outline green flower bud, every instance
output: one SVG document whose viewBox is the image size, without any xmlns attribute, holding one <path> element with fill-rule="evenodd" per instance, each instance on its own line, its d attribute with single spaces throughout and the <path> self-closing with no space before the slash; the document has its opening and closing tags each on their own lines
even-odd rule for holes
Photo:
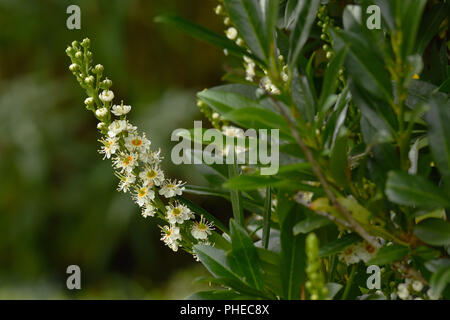
<svg viewBox="0 0 450 320">
<path fill-rule="evenodd" d="M 79 65 L 74 63 L 69 66 L 69 70 L 72 72 L 76 72 L 78 70 L 79 66 Z"/>
<path fill-rule="evenodd" d="M 328 51 L 326 54 L 326 58 L 329 59 L 331 59 L 333 55 L 333 52 L 332 51 Z"/>
<path fill-rule="evenodd" d="M 103 65 L 99 64 L 97 64 L 94 69 L 95 74 L 96 73 L 100 73 L 101 74 L 104 70 L 104 69 Z"/>
<path fill-rule="evenodd" d="M 89 38 L 85 38 L 81 43 L 81 47 L 82 46 L 86 48 L 88 48 L 90 45 L 90 40 Z"/>
<path fill-rule="evenodd" d="M 81 51 L 77 51 L 75 54 L 75 58 L 79 59 L 83 58 L 81 57 L 83 56 Z"/>
<path fill-rule="evenodd" d="M 102 81 L 102 86 L 100 86 L 104 89 L 109 89 L 112 85 L 112 81 L 107 78 L 106 79 Z"/>
<path fill-rule="evenodd" d="M 93 84 L 95 80 L 93 76 L 89 76 L 87 77 L 86 77 L 84 81 L 85 81 L 85 83 L 89 85 Z"/>
<path fill-rule="evenodd" d="M 72 47 L 77 48 L 79 47 L 79 45 L 78 41 L 73 41 L 72 43 Z"/>
</svg>

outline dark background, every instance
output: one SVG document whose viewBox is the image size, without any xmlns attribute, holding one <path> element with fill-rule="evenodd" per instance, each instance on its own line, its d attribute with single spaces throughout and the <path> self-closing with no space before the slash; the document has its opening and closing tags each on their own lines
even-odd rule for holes
<svg viewBox="0 0 450 320">
<path fill-rule="evenodd" d="M 184 252 L 174 253 L 159 240 L 160 232 L 154 220 L 141 218 L 139 209 L 127 195 L 115 191 L 118 180 L 114 177 L 110 162 L 101 160 L 95 119 L 84 107 L 84 93 L 68 69 L 70 62 L 65 53 L 67 45 L 86 36 L 90 38 L 95 63 L 104 64 L 106 76 L 112 80 L 117 104 L 122 100 L 133 107 L 130 119 L 151 138 L 153 146 L 161 147 L 166 159 L 162 164 L 167 176 L 185 180 L 192 184 L 204 184 L 197 166 L 173 166 L 170 161 L 170 151 L 175 143 L 170 141 L 170 134 L 176 128 L 192 128 L 194 119 L 202 119 L 195 104 L 196 91 L 219 84 L 223 68 L 223 56 L 220 50 L 192 39 L 172 28 L 154 23 L 153 18 L 160 13 L 176 13 L 218 32 L 223 30 L 222 21 L 212 12 L 218 2 L 211 0 L 83 0 L 0 0 L 0 298 L 125 298 L 150 299 L 183 298 L 193 291 L 204 288 L 206 284 L 193 284 L 193 279 L 206 273 L 202 266 Z M 82 290 L 74 293 L 66 289 L 66 267 L 72 264 L 80 265 L 82 272 Z M 81 7 L 81 30 L 67 30 L 66 25 L 66 7 L 75 3 Z M 227 215 L 227 206 L 217 205 L 217 199 L 195 198 L 196 202 L 220 216 Z"/>
</svg>

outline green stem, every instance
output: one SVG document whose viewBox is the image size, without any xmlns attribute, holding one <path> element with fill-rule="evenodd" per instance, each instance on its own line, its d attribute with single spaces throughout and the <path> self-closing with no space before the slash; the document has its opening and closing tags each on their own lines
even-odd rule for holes
<svg viewBox="0 0 450 320">
<path fill-rule="evenodd" d="M 271 190 L 270 186 L 266 188 L 266 195 L 264 209 L 264 213 L 263 220 L 264 222 L 263 227 L 262 242 L 266 250 L 268 248 L 270 233 L 270 229 L 271 209 L 271 202 L 272 204 L 271 197 Z"/>
<path fill-rule="evenodd" d="M 356 274 L 357 264 L 353 264 L 352 267 L 350 275 L 348 281 L 347 281 L 345 289 L 343 294 L 341 300 L 347 300 L 347 297 L 350 291 L 354 278 Z"/>
</svg>

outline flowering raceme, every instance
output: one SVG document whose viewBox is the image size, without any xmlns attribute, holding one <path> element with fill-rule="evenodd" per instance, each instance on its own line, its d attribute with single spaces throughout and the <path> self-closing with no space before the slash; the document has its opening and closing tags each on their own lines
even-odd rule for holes
<svg viewBox="0 0 450 320">
<path fill-rule="evenodd" d="M 212 223 L 206 222 L 202 216 L 200 222 L 195 222 L 194 213 L 177 199 L 183 192 L 185 183 L 178 180 L 166 179 L 161 166 L 160 150 L 152 150 L 150 141 L 144 133 L 140 134 L 136 126 L 132 125 L 127 118 L 127 114 L 131 111 L 131 106 L 122 104 L 118 105 L 113 105 L 114 93 L 110 88 L 112 84 L 111 80 L 102 78 L 104 69 L 102 65 L 92 66 L 92 54 L 89 50 L 90 44 L 89 39 L 85 39 L 79 44 L 76 40 L 67 48 L 66 52 L 72 62 L 69 69 L 74 74 L 81 86 L 88 93 L 89 97 L 85 99 L 86 108 L 94 113 L 99 122 L 97 127 L 102 135 L 99 141 L 102 145 L 99 151 L 100 154 L 104 155 L 103 159 L 111 159 L 115 174 L 119 179 L 118 190 L 126 193 L 130 192 L 133 200 L 141 209 L 142 217 L 158 217 L 169 224 L 162 227 L 162 241 L 174 251 L 181 247 L 193 254 L 192 247 L 196 244 L 210 244 L 208 237 L 213 229 Z M 168 200 L 168 204 L 166 206 L 160 196 Z"/>
</svg>

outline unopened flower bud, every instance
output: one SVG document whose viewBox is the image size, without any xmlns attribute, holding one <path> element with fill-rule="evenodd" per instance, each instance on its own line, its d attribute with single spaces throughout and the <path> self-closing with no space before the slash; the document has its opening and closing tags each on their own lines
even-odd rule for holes
<svg viewBox="0 0 450 320">
<path fill-rule="evenodd" d="M 222 14 L 223 10 L 222 4 L 221 6 L 220 4 L 216 6 L 214 10 L 217 15 L 218 15 Z"/>
<path fill-rule="evenodd" d="M 229 17 L 225 17 L 223 23 L 224 21 L 224 25 L 227 26 L 231 24 L 231 21 Z"/>
<path fill-rule="evenodd" d="M 236 38 L 238 34 L 237 30 L 233 27 L 231 27 L 227 29 L 226 32 L 225 31 L 227 37 L 231 40 L 237 39 Z"/>
<path fill-rule="evenodd" d="M 89 98 L 86 98 L 84 102 L 87 106 L 91 106 L 94 105 L 94 99 L 91 97 L 87 97 Z"/>
<path fill-rule="evenodd" d="M 102 81 L 102 87 L 106 89 L 109 89 L 112 85 L 112 81 L 107 78 L 106 79 Z"/>
<path fill-rule="evenodd" d="M 82 58 L 82 52 L 81 51 L 77 51 L 75 54 L 75 58 L 79 59 Z"/>
<path fill-rule="evenodd" d="M 95 80 L 93 76 L 89 76 L 87 77 L 86 77 L 84 81 L 85 81 L 85 83 L 89 85 L 93 84 Z"/>
<path fill-rule="evenodd" d="M 78 41 L 73 41 L 72 43 L 72 47 L 77 48 L 79 45 Z"/>
<path fill-rule="evenodd" d="M 94 72 L 98 73 L 102 73 L 104 69 L 103 65 L 99 64 L 97 64 L 94 69 Z"/>
<path fill-rule="evenodd" d="M 69 68 L 70 71 L 75 72 L 78 68 L 79 67 L 78 64 L 73 63 L 73 64 L 70 65 Z"/>
<path fill-rule="evenodd" d="M 108 111 L 107 108 L 103 108 L 105 107 L 98 109 L 95 111 L 95 113 L 98 118 L 102 118 L 107 115 Z"/>
<path fill-rule="evenodd" d="M 97 124 L 97 129 L 101 130 L 106 129 L 107 126 L 106 125 L 104 122 L 101 122 Z"/>
<path fill-rule="evenodd" d="M 89 47 L 90 45 L 90 40 L 89 38 L 85 38 L 81 43 L 81 46 L 85 47 Z"/>
</svg>

